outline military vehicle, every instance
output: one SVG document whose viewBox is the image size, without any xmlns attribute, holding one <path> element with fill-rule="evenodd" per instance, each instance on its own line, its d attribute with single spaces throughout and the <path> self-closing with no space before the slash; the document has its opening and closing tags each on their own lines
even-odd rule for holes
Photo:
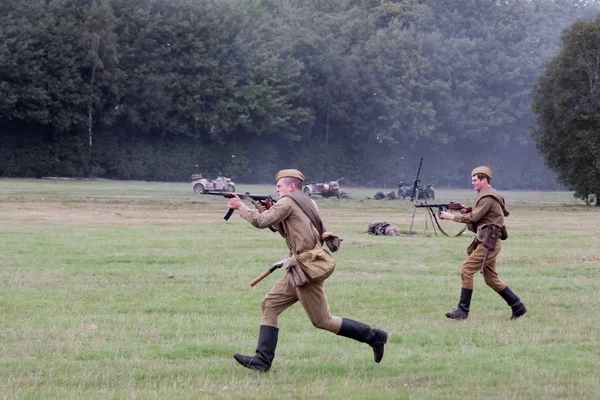
<svg viewBox="0 0 600 400">
<path fill-rule="evenodd" d="M 423 190 L 422 189 L 423 195 L 423 197 L 426 199 L 435 199 L 435 194 L 434 185 L 432 184 L 427 184 Z"/>
<path fill-rule="evenodd" d="M 305 194 L 312 195 L 320 195 L 326 198 L 336 196 L 334 197 L 340 198 L 343 192 L 340 191 L 339 181 L 345 179 L 343 177 L 331 182 L 325 183 L 313 183 L 307 184 L 303 190 Z"/>
<path fill-rule="evenodd" d="M 409 185 L 404 184 L 404 182 L 399 182 L 398 186 L 399 188 L 397 194 L 398 197 L 404 199 L 411 196 L 412 190 L 412 186 L 407 186 Z"/>
<path fill-rule="evenodd" d="M 419 180 L 417 186 L 415 198 L 419 200 L 428 199 L 435 199 L 435 190 L 433 184 L 422 185 Z M 404 198 L 412 196 L 413 186 L 407 186 L 401 181 L 398 186 L 399 186 L 398 193 L 398 197 Z"/>
<path fill-rule="evenodd" d="M 201 174 L 193 174 L 191 177 L 192 180 L 191 185 L 195 193 L 201 193 L 205 190 L 214 190 L 230 192 L 235 192 L 235 184 L 228 178 L 219 175 L 216 179 L 212 180 L 204 178 Z"/>
</svg>

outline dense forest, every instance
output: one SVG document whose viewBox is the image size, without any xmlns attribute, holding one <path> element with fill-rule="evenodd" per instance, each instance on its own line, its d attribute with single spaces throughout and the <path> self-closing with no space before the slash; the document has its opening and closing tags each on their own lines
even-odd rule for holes
<svg viewBox="0 0 600 400">
<path fill-rule="evenodd" d="M 534 83 L 547 64 L 561 49 L 560 33 L 579 19 L 593 19 L 599 12 L 600 2 L 575 0 L 150 0 L 3 0 L 0 5 L 0 177 L 64 176 L 146 180 L 181 181 L 198 172 L 210 177 L 220 172 L 244 183 L 271 183 L 277 169 L 293 167 L 301 169 L 309 181 L 346 177 L 344 183 L 391 186 L 414 178 L 420 157 L 424 157 L 422 180 L 441 186 L 468 187 L 471 168 L 484 163 L 496 171 L 493 183 L 503 188 L 556 189 L 556 177 L 545 167 L 530 133 L 536 121 L 531 109 Z"/>
</svg>

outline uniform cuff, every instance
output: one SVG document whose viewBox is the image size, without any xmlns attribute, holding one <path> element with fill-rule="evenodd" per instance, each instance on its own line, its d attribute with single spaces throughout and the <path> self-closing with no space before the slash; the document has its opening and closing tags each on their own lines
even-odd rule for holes
<svg viewBox="0 0 600 400">
<path fill-rule="evenodd" d="M 242 204 L 242 205 L 239 209 L 241 217 L 248 221 L 252 222 L 252 215 L 251 211 L 252 211 L 246 204 Z"/>
</svg>

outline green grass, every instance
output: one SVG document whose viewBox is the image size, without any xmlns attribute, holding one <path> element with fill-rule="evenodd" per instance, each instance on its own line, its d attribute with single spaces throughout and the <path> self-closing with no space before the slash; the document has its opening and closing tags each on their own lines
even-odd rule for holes
<svg viewBox="0 0 600 400">
<path fill-rule="evenodd" d="M 370 347 L 314 328 L 298 304 L 280 316 L 280 339 L 274 366 L 263 375 L 240 367 L 232 358 L 233 352 L 252 353 L 256 345 L 262 297 L 282 274 L 280 269 L 252 289 L 248 283 L 287 252 L 280 235 L 254 228 L 235 214 L 228 223 L 222 220 L 227 205 L 223 198 L 193 194 L 189 183 L 22 180 L 0 179 L 0 398 L 130 398 L 299 399 L 316 398 L 349 399 L 595 399 L 600 391 L 600 345 L 598 311 L 600 304 L 600 210 L 586 206 L 566 192 L 503 192 L 508 202 L 510 235 L 498 260 L 499 274 L 530 308 L 522 320 L 507 321 L 511 309 L 477 276 L 469 321 L 450 321 L 443 314 L 455 308 L 460 290 L 459 267 L 472 234 L 454 238 L 435 236 L 423 209 L 416 212 L 412 237 L 376 237 L 365 234 L 370 221 L 385 220 L 407 232 L 414 212 L 410 201 L 368 201 L 377 189 L 345 188 L 354 199 L 316 199 L 327 228 L 344 237 L 342 247 L 335 257 L 338 267 L 325 286 L 333 315 L 357 319 L 391 332 L 382 364 L 374 364 Z M 436 190 L 437 201 L 472 202 L 473 190 Z M 237 185 L 240 192 L 274 193 L 274 186 Z M 442 221 L 446 230 L 456 233 L 460 225 Z"/>
</svg>

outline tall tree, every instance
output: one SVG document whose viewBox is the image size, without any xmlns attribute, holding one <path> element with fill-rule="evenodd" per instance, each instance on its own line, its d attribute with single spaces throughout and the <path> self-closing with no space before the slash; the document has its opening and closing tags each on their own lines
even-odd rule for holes
<svg viewBox="0 0 600 400">
<path fill-rule="evenodd" d="M 563 47 L 559 54 L 547 64 L 546 70 L 538 79 L 532 106 L 537 118 L 538 125 L 533 130 L 533 136 L 548 166 L 556 172 L 559 180 L 573 190 L 576 196 L 588 202 L 595 196 L 596 206 L 600 208 L 600 16 L 591 21 L 578 20 L 562 34 Z"/>
<path fill-rule="evenodd" d="M 116 101 L 117 66 L 118 62 L 116 36 L 113 31 L 115 27 L 115 19 L 110 5 L 106 2 L 99 3 L 94 0 L 89 8 L 85 13 L 85 21 L 82 31 L 81 40 L 83 49 L 89 49 L 83 60 L 83 64 L 87 68 L 82 68 L 87 88 L 87 123 L 89 152 L 93 144 L 93 128 L 95 123 L 110 125 L 113 108 L 118 108 Z"/>
</svg>

